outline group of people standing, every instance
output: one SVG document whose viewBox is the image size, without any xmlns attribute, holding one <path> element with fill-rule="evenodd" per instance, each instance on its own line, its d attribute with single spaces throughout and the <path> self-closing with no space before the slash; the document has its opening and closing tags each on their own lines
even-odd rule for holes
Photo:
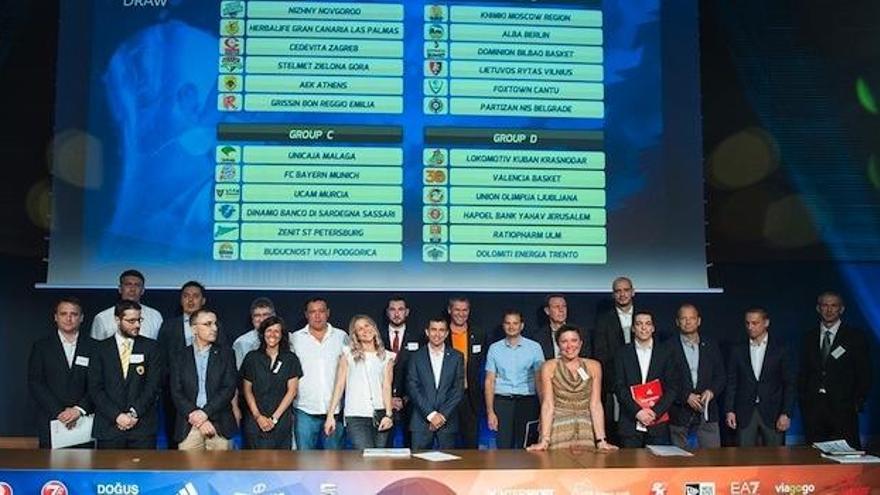
<svg viewBox="0 0 880 495">
<path fill-rule="evenodd" d="M 57 330 L 34 344 L 29 361 L 29 388 L 37 405 L 40 447 L 50 448 L 49 420 L 57 420 L 72 429 L 82 416 L 94 414 L 93 434 L 98 448 L 155 448 L 160 419 L 163 415 L 170 448 L 227 450 L 240 429 L 245 449 L 341 449 L 346 438 L 355 449 L 392 446 L 395 428 L 402 430 L 404 446 L 415 448 L 478 448 L 481 417 L 495 434 L 498 448 L 611 450 L 671 443 L 685 447 L 693 436 L 701 447 L 720 446 L 719 422 L 736 430 L 739 445 L 780 445 L 790 424 L 797 390 L 808 441 L 843 437 L 858 446 L 858 416 L 871 386 L 865 335 L 841 323 L 844 305 L 838 293 L 823 293 L 818 300 L 819 325 L 804 338 L 799 374 L 785 342 L 769 335 L 770 316 L 763 308 L 749 308 L 744 319 L 748 341 L 734 347 L 725 360 L 717 344 L 700 334 L 700 313 L 694 304 L 682 304 L 676 313 L 677 336 L 658 342 L 653 314 L 635 306 L 632 282 L 624 276 L 613 281 L 613 309 L 599 316 L 590 332 L 569 324 L 567 301 L 560 293 L 545 297 L 546 325 L 524 334 L 524 316 L 517 310 L 505 310 L 498 340 L 470 323 L 470 301 L 464 297 L 451 297 L 445 313 L 427 319 L 423 327 L 408 325 L 410 310 L 404 297 L 392 296 L 385 307 L 385 326 L 360 313 L 351 318 L 347 332 L 330 324 L 330 308 L 325 298 L 310 298 L 303 307 L 305 327 L 289 329 L 269 298 L 256 298 L 250 308 L 252 328 L 230 343 L 215 312 L 206 307 L 205 288 L 196 281 L 186 282 L 179 293 L 183 315 L 164 321 L 159 312 L 140 303 L 145 277 L 132 269 L 120 275 L 120 302 L 95 316 L 90 336 L 79 330 L 84 316 L 76 298 L 60 298 L 53 311 Z M 650 401 L 633 392 L 647 387 Z"/>
</svg>

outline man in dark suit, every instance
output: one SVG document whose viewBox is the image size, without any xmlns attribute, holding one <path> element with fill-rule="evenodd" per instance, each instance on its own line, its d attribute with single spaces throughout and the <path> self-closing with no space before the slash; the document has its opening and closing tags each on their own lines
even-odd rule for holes
<svg viewBox="0 0 880 495">
<path fill-rule="evenodd" d="M 51 448 L 50 421 L 57 420 L 70 429 L 75 427 L 79 419 L 93 411 L 93 406 L 87 392 L 87 378 L 90 361 L 95 342 L 84 332 L 80 332 L 83 316 L 80 301 L 72 297 L 63 297 L 55 303 L 54 320 L 57 330 L 35 342 L 32 348 L 28 363 L 28 385 L 30 393 L 37 405 L 37 417 L 39 444 L 40 448 Z"/>
<path fill-rule="evenodd" d="M 386 348 L 396 354 L 393 372 L 392 395 L 392 407 L 394 411 L 394 418 L 395 429 L 400 428 L 402 431 L 404 447 L 409 447 L 412 441 L 408 425 L 412 409 L 406 389 L 406 374 L 410 356 L 424 346 L 426 341 L 424 332 L 419 330 L 415 325 L 408 325 L 410 310 L 406 301 L 401 295 L 394 295 L 388 300 L 385 310 L 386 327 L 381 330 L 382 338 Z M 388 435 L 388 447 L 393 447 L 395 434 Z"/>
<path fill-rule="evenodd" d="M 850 445 L 857 448 L 861 445 L 858 424 L 858 413 L 862 410 L 871 387 L 871 368 L 868 355 L 868 341 L 860 330 L 842 323 L 840 318 L 845 309 L 842 297 L 835 292 L 825 292 L 818 297 L 817 311 L 820 317 L 820 324 L 806 333 L 803 341 L 801 353 L 801 370 L 798 376 L 798 389 L 807 443 L 836 439 L 846 439 Z"/>
<path fill-rule="evenodd" d="M 173 356 L 192 344 L 193 340 L 193 335 L 190 323 L 190 315 L 204 306 L 207 300 L 205 294 L 206 289 L 200 282 L 190 280 L 182 285 L 180 292 L 180 306 L 183 314 L 164 320 L 160 328 L 157 340 L 162 353 L 163 363 L 171 363 Z M 177 447 L 174 437 L 176 418 L 176 412 L 170 390 L 168 378 L 170 366 L 165 369 L 162 385 L 161 396 L 164 429 L 168 444 L 168 448 L 173 449 Z M 222 330 L 218 329 L 217 344 L 223 346 L 229 345 Z"/>
<path fill-rule="evenodd" d="M 171 364 L 170 381 L 171 394 L 177 411 L 174 438 L 180 450 L 228 450 L 232 447 L 230 439 L 236 432 L 236 423 L 231 402 L 237 386 L 237 371 L 234 353 L 228 348 L 215 345 L 217 334 L 217 318 L 215 312 L 201 307 L 190 315 L 190 322 L 194 335 L 193 344 L 174 356 Z"/>
<path fill-rule="evenodd" d="M 412 449 L 430 449 L 437 442 L 437 448 L 444 449 L 454 448 L 459 425 L 458 407 L 464 396 L 464 360 L 462 354 L 449 346 L 446 342 L 449 332 L 446 320 L 442 317 L 429 320 L 425 333 L 428 339 L 428 345 L 413 353 L 408 363 L 407 382 L 407 389 L 413 404 L 413 411 L 409 425 L 412 435 Z"/>
<path fill-rule="evenodd" d="M 670 433 L 673 444 L 683 449 L 688 447 L 688 438 L 695 433 L 699 448 L 720 448 L 719 409 L 717 403 L 722 397 L 722 393 L 727 379 L 722 356 L 717 344 L 700 335 L 701 318 L 697 308 L 692 304 L 686 303 L 679 306 L 676 321 L 680 333 L 666 342 L 674 361 L 679 368 L 678 375 L 680 382 L 678 389 L 679 394 L 670 409 Z"/>
<path fill-rule="evenodd" d="M 158 423 L 157 403 L 164 365 L 162 355 L 156 341 L 139 335 L 141 320 L 140 303 L 124 300 L 117 303 L 115 310 L 118 330 L 114 336 L 97 343 L 89 368 L 88 382 L 89 392 L 97 413 L 94 422 L 94 434 L 99 449 L 155 449 Z"/>
<path fill-rule="evenodd" d="M 545 360 L 553 359 L 559 356 L 559 351 L 555 337 L 556 331 L 562 326 L 567 324 L 568 315 L 567 302 L 565 296 L 561 294 L 550 294 L 545 297 L 543 310 L 548 320 L 540 327 L 536 331 L 526 332 L 525 337 L 535 341 L 540 344 Z M 589 357 L 592 351 L 591 340 L 584 331 L 581 336 L 583 344 L 580 353 L 580 357 Z M 500 340 L 507 337 L 503 334 Z"/>
<path fill-rule="evenodd" d="M 460 448 L 471 449 L 478 449 L 479 433 L 479 420 L 485 407 L 483 389 L 484 356 L 487 351 L 486 336 L 484 331 L 473 326 L 469 321 L 471 306 L 470 302 L 466 297 L 458 296 L 449 299 L 447 310 L 449 318 L 449 335 L 446 343 L 464 356 L 465 378 L 465 397 L 459 404 L 458 411 L 460 442 Z"/>
<path fill-rule="evenodd" d="M 606 429 L 611 443 L 618 443 L 616 436 L 617 430 L 614 426 L 619 417 L 619 404 L 615 399 L 615 373 L 614 359 L 620 349 L 632 341 L 632 321 L 634 310 L 634 292 L 633 285 L 630 279 L 626 277 L 618 277 L 612 283 L 612 294 L 613 304 L 611 309 L 598 315 L 593 336 L 592 356 L 601 363 L 603 370 L 603 404 L 605 412 Z"/>
<path fill-rule="evenodd" d="M 769 332 L 770 321 L 767 311 L 762 308 L 749 308 L 745 314 L 745 325 L 749 341 L 738 345 L 732 349 L 727 370 L 727 386 L 725 396 L 725 420 L 728 427 L 737 431 L 738 445 L 744 447 L 760 445 L 779 446 L 784 445 L 784 436 L 789 427 L 795 396 L 795 370 L 787 345 L 777 338 L 770 339 Z"/>
<path fill-rule="evenodd" d="M 636 311 L 633 315 L 633 341 L 620 349 L 615 360 L 615 392 L 619 398 L 620 406 L 620 417 L 617 425 L 622 447 L 639 448 L 648 445 L 670 445 L 670 436 L 668 422 L 663 419 L 678 394 L 679 379 L 677 375 L 677 369 L 668 348 L 657 343 L 654 338 L 655 328 L 653 314 L 646 311 Z M 662 397 L 652 406 L 641 407 L 633 398 L 630 387 L 649 382 L 658 379 L 662 388 Z"/>
</svg>

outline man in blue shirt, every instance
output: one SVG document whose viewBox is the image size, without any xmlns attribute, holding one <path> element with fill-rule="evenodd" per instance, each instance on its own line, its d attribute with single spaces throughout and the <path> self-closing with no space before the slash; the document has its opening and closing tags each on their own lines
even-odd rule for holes
<svg viewBox="0 0 880 495">
<path fill-rule="evenodd" d="M 516 310 L 508 310 L 504 313 L 503 328 L 506 338 L 492 344 L 489 349 L 486 364 L 486 374 L 484 388 L 489 429 L 497 432 L 496 444 L 499 449 L 523 448 L 527 423 L 537 421 L 539 416 L 540 408 L 538 397 L 540 391 L 535 385 L 540 382 L 540 369 L 544 361 L 544 355 L 540 344 L 521 335 L 524 327 L 522 314 Z"/>
</svg>

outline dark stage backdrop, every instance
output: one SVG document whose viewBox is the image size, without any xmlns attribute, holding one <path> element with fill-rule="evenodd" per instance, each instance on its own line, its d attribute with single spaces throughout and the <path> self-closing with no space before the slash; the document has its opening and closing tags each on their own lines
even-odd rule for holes
<svg viewBox="0 0 880 495">
<path fill-rule="evenodd" d="M 841 290 L 849 305 L 844 319 L 869 333 L 872 355 L 877 355 L 880 324 L 880 248 L 877 237 L 880 181 L 877 139 L 880 124 L 876 95 L 880 93 L 880 6 L 868 0 L 835 4 L 820 2 L 711 1 L 701 2 L 701 35 L 707 227 L 710 285 L 724 288 L 724 294 L 637 294 L 637 302 L 657 312 L 661 329 L 669 333 L 675 307 L 684 300 L 695 302 L 703 312 L 704 331 L 726 344 L 743 337 L 742 310 L 752 304 L 766 305 L 772 316 L 771 331 L 796 345 L 806 329 L 815 324 L 815 295 L 826 289 Z M 68 292 L 83 299 L 87 325 L 95 313 L 114 302 L 114 290 L 36 290 L 34 284 L 45 281 L 50 202 L 49 169 L 53 139 L 54 85 L 70 83 L 55 79 L 57 1 L 12 0 L 0 16 L 0 94 L 4 95 L 5 118 L 0 121 L 0 144 L 4 152 L 4 180 L 0 181 L 0 391 L 0 436 L 35 434 L 26 386 L 26 360 L 32 341 L 52 330 L 50 313 L 53 300 Z M 495 328 L 505 307 L 512 306 L 524 310 L 529 328 L 539 324 L 542 294 L 471 294 L 475 324 Z M 345 326 L 352 313 L 365 312 L 379 316 L 388 293 L 327 293 L 336 326 Z M 234 335 L 247 328 L 247 307 L 255 292 L 216 292 L 208 290 L 209 304 L 217 308 L 225 327 Z M 590 328 L 597 307 L 609 304 L 604 294 L 581 294 L 568 297 L 572 320 Z M 880 413 L 880 360 L 875 360 L 874 385 L 862 431 L 880 437 Z M 445 308 L 446 293 L 416 293 L 409 296 L 416 320 Z M 298 321 L 302 303 L 310 294 L 278 291 L 269 294 L 289 321 Z M 148 290 L 144 301 L 170 316 L 176 311 L 176 292 Z M 71 180 L 87 181 L 71 167 Z M 663 263 L 667 253 L 656 252 L 656 263 Z M 72 142 L 66 146 L 87 146 L 89 142 Z M 798 420 L 792 435 L 802 434 Z"/>
</svg>

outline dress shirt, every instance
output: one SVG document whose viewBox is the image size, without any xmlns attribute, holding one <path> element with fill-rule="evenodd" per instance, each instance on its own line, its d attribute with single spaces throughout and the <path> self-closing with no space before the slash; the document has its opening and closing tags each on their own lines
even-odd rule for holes
<svg viewBox="0 0 880 495">
<path fill-rule="evenodd" d="M 309 331 L 308 325 L 291 334 L 291 347 L 301 363 L 303 375 L 300 381 L 295 403 L 295 407 L 308 414 L 317 415 L 327 414 L 334 387 L 337 367 L 344 346 L 348 343 L 347 334 L 343 331 L 329 324 L 322 341 L 318 341 Z M 332 414 L 339 413 L 339 404 Z"/>
<path fill-rule="evenodd" d="M 209 355 L 212 346 L 210 344 L 203 349 L 199 349 L 197 345 L 192 345 L 195 360 L 198 385 L 198 390 L 196 400 L 196 405 L 199 409 L 203 408 L 207 401 L 206 386 L 206 377 Z"/>
<path fill-rule="evenodd" d="M 62 345 L 68 365 L 68 367 L 72 367 L 77 345 L 78 333 L 74 335 L 72 342 L 69 342 L 62 331 L 58 329 L 58 335 Z"/>
<path fill-rule="evenodd" d="M 683 335 L 680 335 L 680 340 L 682 347 L 689 369 L 692 382 L 692 387 L 696 387 L 698 379 L 699 359 L 699 339 L 698 335 L 695 341 L 691 341 Z"/>
<path fill-rule="evenodd" d="M 435 384 L 435 388 L 439 388 L 443 361 L 445 353 L 445 343 L 437 351 L 429 345 L 429 355 Z"/>
<path fill-rule="evenodd" d="M 560 356 L 560 351 L 556 337 L 556 333 L 559 327 L 555 329 L 552 326 L 552 324 L 548 324 L 548 328 L 550 329 L 551 334 L 550 336 L 554 351 L 554 357 L 557 358 Z M 565 323 L 561 323 L 560 327 L 566 324 Z"/>
<path fill-rule="evenodd" d="M 749 347 L 751 364 L 756 381 L 760 379 L 763 363 L 765 357 L 769 335 L 766 334 L 759 340 L 750 339 L 750 345 Z"/>
<path fill-rule="evenodd" d="M 830 346 L 833 347 L 836 335 L 841 325 L 841 320 L 837 320 L 831 327 L 825 327 L 821 322 L 819 328 L 819 349 L 821 350 L 822 346 L 822 342 L 824 338 L 826 331 L 830 333 Z"/>
<path fill-rule="evenodd" d="M 401 348 L 405 346 L 404 338 L 406 327 L 405 323 L 404 325 L 396 329 L 390 325 L 388 327 L 388 332 L 389 338 L 388 347 L 392 349 L 395 352 L 399 352 Z M 396 336 L 398 340 L 398 348 L 394 350 L 393 346 L 395 339 Z"/>
<path fill-rule="evenodd" d="M 631 336 L 633 312 L 634 309 L 631 305 L 628 311 L 619 308 L 615 306 L 615 310 L 619 320 L 623 334 L 623 338 L 625 343 L 627 344 L 631 342 Z"/>
<path fill-rule="evenodd" d="M 642 383 L 646 383 L 650 362 L 652 356 L 653 338 L 648 344 L 640 344 L 637 340 L 634 344 L 641 373 Z"/>
<path fill-rule="evenodd" d="M 487 354 L 485 370 L 495 374 L 495 393 L 501 395 L 535 395 L 536 391 L 535 380 L 535 374 L 540 368 L 544 361 L 543 351 L 539 343 L 521 336 L 513 344 L 506 338 L 491 345 Z"/>
<path fill-rule="evenodd" d="M 190 322 L 190 315 L 184 314 L 183 317 L 183 334 L 185 346 L 193 345 L 193 341 L 194 337 L 191 327 Z"/>
<path fill-rule="evenodd" d="M 94 319 L 91 329 L 91 337 L 96 340 L 103 340 L 112 336 L 117 332 L 118 326 L 115 320 L 115 306 L 111 306 L 97 314 Z M 153 339 L 157 339 L 158 333 L 163 321 L 162 315 L 156 310 L 148 306 L 141 304 L 141 316 L 143 319 L 140 330 L 140 335 Z"/>
<path fill-rule="evenodd" d="M 232 346 L 235 356 L 237 369 L 240 369 L 246 355 L 251 351 L 259 348 L 259 336 L 256 329 L 252 329 L 239 336 L 234 342 Z"/>
</svg>

